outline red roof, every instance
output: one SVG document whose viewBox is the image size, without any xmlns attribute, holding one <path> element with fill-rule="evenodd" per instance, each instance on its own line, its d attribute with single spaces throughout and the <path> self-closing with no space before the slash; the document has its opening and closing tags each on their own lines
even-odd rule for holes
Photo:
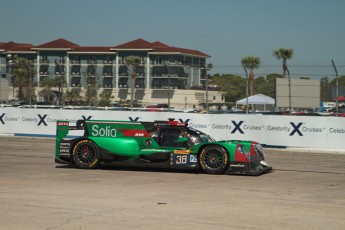
<svg viewBox="0 0 345 230">
<path fill-rule="evenodd" d="M 107 47 L 91 46 L 77 46 L 73 48 L 73 52 L 111 52 L 110 49 L 112 47 Z"/>
<path fill-rule="evenodd" d="M 117 46 L 112 49 L 116 49 L 114 50 L 118 49 L 152 49 L 153 46 L 152 43 L 149 42 L 143 39 L 139 38 L 139 39 L 134 40 Z"/>
<path fill-rule="evenodd" d="M 62 38 L 55 40 L 50 42 L 39 45 L 34 47 L 33 49 L 73 49 L 75 47 L 80 46 L 76 44 Z"/>
<path fill-rule="evenodd" d="M 197 50 L 186 49 L 182 48 L 174 47 L 156 47 L 154 52 L 169 53 L 178 53 L 190 55 L 200 56 L 204 57 L 208 57 L 210 56 Z"/>
<path fill-rule="evenodd" d="M 178 53 L 190 55 L 200 56 L 204 57 L 208 57 L 210 56 L 197 50 L 186 49 L 182 48 L 172 47 L 158 41 L 151 43 L 147 41 L 140 38 L 120 45 L 113 48 L 111 49 L 116 50 L 120 49 L 129 50 L 141 49 L 152 50 L 153 52 L 172 53 Z"/>
<path fill-rule="evenodd" d="M 152 42 L 153 47 L 156 47 L 154 48 L 159 47 L 169 47 L 169 46 L 161 42 L 157 41 L 153 43 Z"/>
<path fill-rule="evenodd" d="M 145 50 L 156 53 L 175 53 L 195 56 L 206 57 L 210 56 L 206 54 L 197 50 L 188 49 L 169 46 L 161 42 L 157 41 L 152 43 L 140 38 L 114 47 L 90 46 L 80 46 L 65 39 L 61 38 L 56 40 L 49 42 L 36 46 L 29 44 L 9 42 L 7 43 L 0 42 L 0 49 L 8 51 L 30 51 L 44 49 L 57 50 L 61 49 L 70 50 L 76 52 L 110 52 L 118 50 Z"/>
<path fill-rule="evenodd" d="M 0 43 L 0 49 L 2 49 L 6 51 L 31 51 L 31 49 L 33 46 L 32 44 L 20 43 L 16 43 L 11 41 L 11 42 L 4 43 Z"/>
</svg>

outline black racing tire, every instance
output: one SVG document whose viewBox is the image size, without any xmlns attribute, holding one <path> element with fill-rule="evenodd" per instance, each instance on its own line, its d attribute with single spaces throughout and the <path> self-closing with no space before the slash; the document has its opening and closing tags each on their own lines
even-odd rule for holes
<svg viewBox="0 0 345 230">
<path fill-rule="evenodd" d="M 93 169 L 98 167 L 100 163 L 100 152 L 98 146 L 93 142 L 89 140 L 85 139 L 81 140 L 80 140 L 74 145 L 72 153 L 73 157 L 73 160 L 75 164 L 78 168 L 87 169 Z"/>
<path fill-rule="evenodd" d="M 199 156 L 199 162 L 200 166 L 205 173 L 212 174 L 223 174 L 227 169 L 229 165 L 229 157 L 227 152 L 223 147 L 215 145 L 209 145 L 203 149 Z"/>
</svg>

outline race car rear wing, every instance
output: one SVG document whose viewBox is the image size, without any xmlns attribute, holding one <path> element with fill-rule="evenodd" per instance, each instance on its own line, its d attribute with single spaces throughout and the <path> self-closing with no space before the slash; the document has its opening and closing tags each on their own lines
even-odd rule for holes
<svg viewBox="0 0 345 230">
<path fill-rule="evenodd" d="M 56 124 L 57 125 L 56 134 L 56 138 L 60 140 L 63 138 L 64 138 L 69 134 L 69 130 L 85 130 L 85 121 L 83 120 L 77 120 L 77 121 L 75 126 L 71 125 L 70 126 L 70 122 L 65 120 L 58 120 Z"/>
</svg>

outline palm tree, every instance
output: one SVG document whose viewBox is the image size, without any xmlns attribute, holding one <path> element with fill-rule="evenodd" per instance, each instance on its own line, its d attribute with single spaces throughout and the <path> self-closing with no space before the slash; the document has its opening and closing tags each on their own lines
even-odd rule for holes
<svg viewBox="0 0 345 230">
<path fill-rule="evenodd" d="M 241 62 L 243 63 L 244 67 L 250 69 L 249 79 L 250 91 L 250 96 L 254 95 L 254 71 L 252 70 L 259 68 L 261 61 L 259 57 L 253 56 L 249 56 L 242 58 Z"/>
<path fill-rule="evenodd" d="M 101 95 L 99 95 L 101 99 L 100 100 L 100 106 L 111 106 L 111 99 L 115 98 L 112 96 L 112 92 L 113 91 L 104 89 L 102 93 L 99 94 Z"/>
<path fill-rule="evenodd" d="M 30 95 L 31 93 L 31 97 L 34 93 L 32 89 L 32 80 L 31 76 L 33 75 L 32 73 L 34 72 L 30 62 L 28 59 L 19 57 L 15 59 L 15 62 L 12 68 L 11 72 L 14 77 L 13 80 L 13 87 L 18 87 L 18 100 L 28 100 L 31 98 Z M 30 83 L 31 80 L 31 85 Z"/>
<path fill-rule="evenodd" d="M 285 48 L 281 48 L 273 51 L 273 56 L 277 58 L 278 60 L 282 59 L 283 61 L 282 67 L 283 69 L 283 75 L 284 79 L 286 77 L 287 65 L 287 60 L 292 58 L 293 54 L 293 49 Z"/>
<path fill-rule="evenodd" d="M 133 102 L 134 96 L 135 82 L 137 74 L 136 71 L 137 66 L 140 64 L 141 60 L 141 58 L 137 56 L 129 56 L 125 58 L 125 64 L 127 67 L 131 75 L 131 110 L 133 110 Z"/>
<path fill-rule="evenodd" d="M 50 78 L 44 78 L 41 82 L 40 86 L 45 87 L 40 91 L 39 95 L 45 98 L 45 100 L 50 102 L 51 101 L 51 97 L 53 90 L 52 92 L 52 88 L 54 84 L 54 80 L 53 80 Z"/>
<path fill-rule="evenodd" d="M 97 80 L 96 82 L 97 76 L 95 78 L 93 72 L 87 71 L 89 72 L 84 72 L 84 76 L 86 77 L 86 84 L 87 84 L 86 88 L 85 97 L 85 101 L 88 105 L 97 106 L 98 97 L 97 92 Z"/>
<path fill-rule="evenodd" d="M 60 71 L 60 74 L 56 76 L 54 80 L 53 81 L 54 83 L 52 84 L 58 88 L 59 95 L 60 93 L 60 99 L 59 97 L 60 101 L 59 102 L 62 107 L 64 106 L 64 97 L 63 92 L 64 94 L 63 90 L 64 92 L 64 86 L 66 82 L 65 77 L 62 73 L 62 71 Z"/>
<path fill-rule="evenodd" d="M 68 101 L 69 105 L 80 105 L 81 100 L 82 102 L 81 89 L 79 88 L 72 88 L 71 90 L 67 90 L 64 97 L 65 100 Z"/>
</svg>

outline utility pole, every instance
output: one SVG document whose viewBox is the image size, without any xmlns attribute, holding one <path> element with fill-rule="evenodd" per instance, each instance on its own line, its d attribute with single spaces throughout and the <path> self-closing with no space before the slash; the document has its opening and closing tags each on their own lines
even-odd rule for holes
<svg viewBox="0 0 345 230">
<path fill-rule="evenodd" d="M 134 104 L 133 99 L 134 101 L 134 95 L 135 85 L 134 87 L 135 81 L 137 74 L 134 70 L 135 67 L 132 65 L 128 65 L 125 59 L 124 63 L 126 66 L 128 70 L 130 75 L 131 75 L 131 111 L 133 111 Z"/>
<path fill-rule="evenodd" d="M 292 105 L 291 89 L 291 81 L 290 72 L 286 64 L 287 63 L 284 63 L 284 67 L 286 70 L 288 74 L 288 80 L 289 96 L 289 115 L 291 115 Z"/>
<path fill-rule="evenodd" d="M 248 114 L 248 109 L 249 111 L 248 104 L 249 90 L 249 86 L 248 81 L 249 83 L 248 73 L 246 68 L 242 60 L 241 63 L 246 75 L 246 114 Z"/>
<path fill-rule="evenodd" d="M 55 60 L 55 63 L 58 67 L 60 71 L 61 83 L 61 90 L 60 101 L 62 109 L 64 108 L 64 86 L 65 80 L 63 76 L 63 72 L 61 66 L 58 62 L 59 61 Z"/>
<path fill-rule="evenodd" d="M 95 72 L 95 83 L 96 96 L 96 100 L 95 105 L 97 110 L 98 104 L 98 74 L 96 72 L 97 72 L 96 67 L 92 61 L 90 61 L 90 64 L 93 68 Z"/>
<path fill-rule="evenodd" d="M 206 106 L 205 104 L 206 109 L 206 113 L 209 113 L 208 95 L 208 76 L 209 78 L 208 71 L 210 70 L 214 67 L 213 66 L 210 62 L 209 64 L 206 65 L 206 63 L 204 66 L 206 78 L 205 82 L 206 98 Z"/>
<path fill-rule="evenodd" d="M 170 91 L 171 83 L 170 76 L 171 74 L 169 66 L 167 65 L 165 61 L 163 63 L 165 66 L 168 72 L 168 113 L 170 110 Z"/>
<path fill-rule="evenodd" d="M 337 69 L 333 60 L 331 60 L 332 64 L 336 74 L 336 116 L 338 117 L 339 101 L 339 89 L 338 74 Z"/>
</svg>

